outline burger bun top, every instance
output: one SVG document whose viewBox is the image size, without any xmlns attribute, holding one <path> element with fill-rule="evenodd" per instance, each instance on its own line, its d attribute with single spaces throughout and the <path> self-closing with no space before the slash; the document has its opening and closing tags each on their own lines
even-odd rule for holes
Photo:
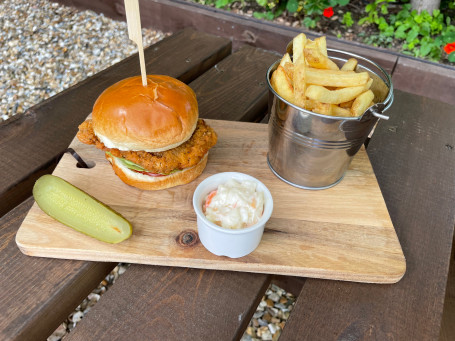
<svg viewBox="0 0 455 341">
<path fill-rule="evenodd" d="M 136 151 L 159 152 L 174 148 L 188 140 L 192 135 L 197 124 L 198 116 L 198 105 L 194 91 L 184 83 L 174 78 L 163 75 L 147 75 L 147 86 L 142 86 L 142 80 L 140 76 L 128 78 L 118 82 L 108 88 L 99 96 L 94 105 L 92 113 L 92 117 L 94 132 L 100 140 L 107 147 L 121 150 Z"/>
</svg>

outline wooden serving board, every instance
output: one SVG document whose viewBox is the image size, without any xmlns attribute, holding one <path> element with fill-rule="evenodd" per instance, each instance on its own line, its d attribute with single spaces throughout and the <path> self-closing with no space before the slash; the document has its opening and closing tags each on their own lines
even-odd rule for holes
<svg viewBox="0 0 455 341">
<path fill-rule="evenodd" d="M 210 151 L 207 167 L 201 176 L 189 184 L 159 191 L 143 191 L 124 184 L 114 173 L 103 152 L 94 147 L 82 144 L 75 138 L 70 146 L 85 159 L 96 164 L 90 169 L 77 168 L 75 159 L 69 154 L 64 155 L 53 174 L 61 177 L 90 194 L 119 212 L 133 224 L 133 233 L 129 240 L 113 245 L 98 241 L 66 227 L 43 213 L 35 203 L 22 224 L 16 236 L 16 242 L 23 253 L 33 256 L 98 261 L 109 261 L 277 274 L 374 283 L 394 283 L 400 280 L 405 273 L 406 265 L 404 256 L 366 152 L 363 147 L 354 159 L 344 179 L 333 188 L 317 191 L 298 189 L 283 182 L 272 173 L 267 164 L 267 125 L 261 124 L 211 120 L 206 120 L 218 134 L 218 144 Z M 274 199 L 274 211 L 267 225 L 260 245 L 253 253 L 238 259 L 216 256 L 207 251 L 197 238 L 189 246 L 181 243 L 181 237 L 190 231 L 197 235 L 196 216 L 192 207 L 192 195 L 197 185 L 208 176 L 225 171 L 242 172 L 256 177 L 268 187 Z"/>
</svg>

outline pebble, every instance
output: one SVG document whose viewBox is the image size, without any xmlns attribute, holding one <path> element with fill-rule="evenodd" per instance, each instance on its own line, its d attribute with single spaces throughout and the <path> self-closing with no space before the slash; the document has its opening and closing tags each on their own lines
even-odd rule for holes
<svg viewBox="0 0 455 341">
<path fill-rule="evenodd" d="M 47 340 L 50 341 L 59 341 L 63 336 L 67 334 L 67 327 L 65 323 L 61 324 L 55 331 Z"/>
<path fill-rule="evenodd" d="M 17 114 L 22 114 L 30 107 L 58 93 L 136 52 L 138 47 L 128 38 L 127 23 L 113 20 L 91 11 L 81 11 L 46 0 L 2 0 L 0 4 L 0 26 L 2 30 L 0 41 L 0 108 L 0 123 Z M 149 29 L 142 29 L 144 47 L 163 39 L 167 34 Z"/>
<path fill-rule="evenodd" d="M 118 277 L 120 273 L 124 273 L 128 268 L 129 264 L 120 263 L 119 265 L 115 267 L 112 271 L 99 285 L 93 292 L 88 295 L 88 297 L 81 302 L 74 312 L 70 314 L 68 318 L 56 329 L 52 335 L 47 338 L 47 341 L 59 341 L 65 338 L 65 336 L 73 330 L 76 326 L 90 310 L 99 300 L 102 294 L 107 291 L 109 287 L 113 284 Z"/>
<path fill-rule="evenodd" d="M 269 322 L 270 322 L 272 317 L 269 313 L 265 313 L 262 318 L 264 321 Z"/>
<path fill-rule="evenodd" d="M 268 299 L 269 299 L 274 302 L 277 303 L 275 302 L 279 302 L 280 298 L 280 295 L 277 293 L 276 292 L 272 292 L 268 297 Z"/>
<path fill-rule="evenodd" d="M 264 314 L 263 308 L 262 310 L 258 310 L 254 313 L 253 318 L 256 319 L 257 319 L 263 316 Z"/>
<path fill-rule="evenodd" d="M 268 327 L 271 333 L 274 334 L 276 333 L 279 327 L 276 325 L 271 323 L 267 325 L 269 326 Z"/>
<path fill-rule="evenodd" d="M 277 341 L 279 338 L 292 309 L 295 303 L 295 296 L 291 293 L 289 293 L 272 283 L 266 291 L 264 296 L 258 306 L 241 340 L 242 341 L 255 341 L 266 340 Z"/>
<path fill-rule="evenodd" d="M 268 341 L 272 341 L 273 339 L 272 333 L 268 330 L 266 330 L 262 332 L 261 339 L 265 341 L 267 340 Z"/>
</svg>

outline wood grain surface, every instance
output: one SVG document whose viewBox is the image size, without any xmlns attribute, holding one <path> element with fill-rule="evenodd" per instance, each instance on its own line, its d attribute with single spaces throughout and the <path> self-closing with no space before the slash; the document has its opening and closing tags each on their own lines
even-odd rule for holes
<svg viewBox="0 0 455 341">
<path fill-rule="evenodd" d="M 295 308 L 279 340 L 437 340 L 439 335 L 453 238 L 455 218 L 455 136 L 453 132 L 455 116 L 451 105 L 395 90 L 395 104 L 390 108 L 390 121 L 380 121 L 367 149 L 407 261 L 407 273 L 399 283 L 389 286 L 379 286 L 308 279 L 298 297 Z"/>
<path fill-rule="evenodd" d="M 141 265 L 132 265 L 80 323 L 69 336 L 68 340 L 161 340 L 240 340 L 262 296 L 257 293 L 264 293 L 269 283 L 269 275 L 245 273 L 237 274 L 226 271 L 212 271 L 182 268 L 157 267 Z"/>
<path fill-rule="evenodd" d="M 255 122 L 260 121 L 266 115 L 269 91 L 266 81 L 266 73 L 270 65 L 282 57 L 278 54 L 244 45 L 241 49 L 223 60 L 200 77 L 189 84 L 192 89 L 196 92 L 199 105 L 200 116 L 204 118 L 238 121 Z"/>
<path fill-rule="evenodd" d="M 103 305 L 96 305 L 70 337 L 83 340 L 92 338 L 94 331 L 98 340 L 110 340 L 127 336 L 137 340 L 150 339 L 151 329 L 155 340 L 210 339 L 225 340 L 240 339 L 271 279 L 270 275 L 208 270 L 189 270 L 182 268 L 169 268 L 132 264 L 129 269 L 103 299 Z M 220 117 L 231 120 L 254 118 L 265 114 L 268 91 L 264 85 L 258 84 L 258 80 L 263 80 L 267 68 L 276 58 L 275 54 L 249 47 L 245 47 L 226 58 L 190 84 L 197 94 L 200 116 L 204 118 Z M 288 281 L 286 276 L 279 276 L 280 283 L 297 293 L 303 279 L 293 277 Z M 149 304 L 144 304 L 136 297 L 139 293 Z M 174 277 L 179 276 L 178 280 L 169 280 L 168 274 Z M 154 294 L 154 288 L 160 288 L 158 296 Z M 179 316 L 179 323 L 175 323 L 175 316 Z M 115 312 L 106 316 L 105 311 Z M 245 97 L 245 93 L 251 93 L 250 97 Z M 103 315 L 102 326 L 99 319 Z M 147 323 L 142 319 L 147 316 Z M 224 110 L 231 107 L 232 111 Z M 223 110 L 220 116 L 219 109 Z"/>
<path fill-rule="evenodd" d="M 7 121 L 0 124 L 0 175 L 0 216 L 4 214 L 31 195 L 31 186 L 36 178 L 36 174 L 61 155 L 68 146 L 76 133 L 78 124 L 90 113 L 94 102 L 101 92 L 107 87 L 124 78 L 139 74 L 139 57 L 135 54 L 115 65 L 38 104 L 19 117 Z M 231 50 L 231 43 L 227 39 L 197 32 L 191 29 L 185 29 L 146 49 L 145 54 L 147 71 L 151 74 L 166 74 L 180 79 L 185 82 L 190 82 L 229 54 Z"/>
<path fill-rule="evenodd" d="M 81 301 L 92 291 L 115 265 L 114 263 L 99 263 L 27 257 L 20 252 L 14 240 L 15 235 L 28 210 L 32 204 L 32 199 L 28 199 L 24 204 L 18 204 L 29 197 L 34 181 L 42 174 L 52 172 L 61 154 L 68 146 L 74 137 L 77 127 L 91 109 L 92 103 L 105 86 L 113 83 L 120 78 L 138 73 L 137 54 L 32 108 L 26 114 L 18 116 L 0 124 L 0 212 L 0 216 L 18 206 L 0 220 L 0 286 L 1 290 L 0 295 L 0 340 L 33 340 L 46 339 Z M 149 72 L 167 73 L 186 81 L 191 81 L 229 54 L 231 45 L 229 40 L 200 33 L 189 29 L 175 34 L 146 50 L 146 58 Z"/>
<path fill-rule="evenodd" d="M 109 263 L 74 261 L 29 257 L 23 255 L 17 247 L 14 238 L 17 230 L 33 203 L 32 197 L 0 219 L 0 303 L 0 340 L 45 340 L 80 302 L 96 287 L 116 264 Z"/>
<path fill-rule="evenodd" d="M 64 156 L 53 174 L 63 178 L 115 209 L 132 222 L 134 230 L 131 238 L 119 244 L 113 245 L 100 242 L 70 229 L 50 218 L 34 205 L 17 233 L 16 241 L 22 251 L 27 255 L 99 261 L 118 261 L 136 263 L 277 274 L 380 283 L 393 283 L 401 279 L 405 271 L 405 260 L 377 182 L 364 149 L 355 157 L 345 178 L 339 185 L 325 191 L 306 191 L 289 186 L 273 175 L 266 163 L 267 143 L 267 126 L 260 124 L 207 120 L 219 135 L 218 144 L 210 151 L 208 165 L 202 176 L 190 184 L 161 191 L 141 191 L 126 185 L 112 173 L 110 165 L 104 158 L 104 153 L 75 139 L 71 145 L 84 159 L 94 161 L 97 165 L 90 169 L 76 168 L 74 159 L 68 155 Z M 270 190 L 274 199 L 274 211 L 266 227 L 262 241 L 258 248 L 250 255 L 237 259 L 216 256 L 208 252 L 200 242 L 190 247 L 181 245 L 177 242 L 181 234 L 188 230 L 197 231 L 196 218 L 192 206 L 192 195 L 198 183 L 208 176 L 224 171 L 235 171 L 247 173 L 261 180 Z"/>
</svg>

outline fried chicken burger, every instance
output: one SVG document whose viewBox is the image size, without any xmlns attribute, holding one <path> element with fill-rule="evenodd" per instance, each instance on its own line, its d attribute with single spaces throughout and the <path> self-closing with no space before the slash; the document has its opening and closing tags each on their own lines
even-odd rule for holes
<svg viewBox="0 0 455 341">
<path fill-rule="evenodd" d="M 127 184 L 145 190 L 159 190 L 191 182 L 202 173 L 206 165 L 209 149 L 216 144 L 217 135 L 202 119 L 198 119 L 198 106 L 195 94 L 192 89 L 180 81 L 169 76 L 157 75 L 147 75 L 147 86 L 143 86 L 140 76 L 125 79 L 107 88 L 95 102 L 92 113 L 92 119 L 87 120 L 79 126 L 78 139 L 85 144 L 92 144 L 104 151 L 117 176 Z"/>
</svg>

